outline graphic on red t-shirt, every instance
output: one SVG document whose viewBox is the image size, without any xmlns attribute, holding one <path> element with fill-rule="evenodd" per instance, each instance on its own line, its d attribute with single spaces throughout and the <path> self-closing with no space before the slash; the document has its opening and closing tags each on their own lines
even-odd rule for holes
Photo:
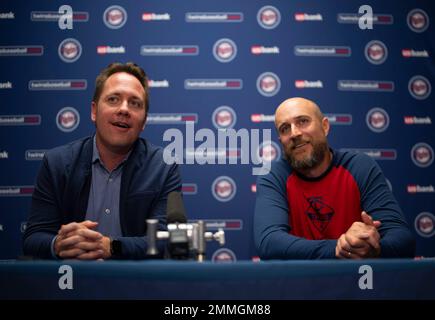
<svg viewBox="0 0 435 320">
<path fill-rule="evenodd" d="M 321 196 L 315 196 L 307 197 L 304 195 L 305 198 L 308 203 L 308 206 L 305 212 L 308 217 L 319 231 L 322 232 L 327 228 L 335 212 L 334 209 L 323 201 Z"/>
<path fill-rule="evenodd" d="M 289 224 L 291 227 L 290 233 L 296 236 L 312 240 L 337 239 L 350 228 L 353 222 L 361 220 L 360 193 L 358 186 L 354 178 L 348 170 L 341 166 L 334 166 L 323 178 L 313 180 L 305 179 L 293 173 L 287 178 L 287 192 L 289 211 Z"/>
</svg>

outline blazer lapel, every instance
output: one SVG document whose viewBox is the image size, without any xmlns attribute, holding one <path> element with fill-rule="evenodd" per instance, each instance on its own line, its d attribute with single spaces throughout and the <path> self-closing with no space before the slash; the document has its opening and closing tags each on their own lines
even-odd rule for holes
<svg viewBox="0 0 435 320">
<path fill-rule="evenodd" d="M 67 208 L 72 208 L 72 217 L 73 221 L 82 221 L 85 219 L 89 196 L 91 181 L 91 177 L 92 173 L 91 169 L 92 163 L 92 155 L 93 147 L 92 136 L 83 143 L 83 147 L 78 153 L 77 163 L 74 167 L 74 171 L 70 173 L 71 179 L 70 187 L 68 191 L 70 194 L 66 196 L 74 202 Z"/>
<path fill-rule="evenodd" d="M 136 222 L 134 221 L 134 217 L 130 217 L 126 210 L 126 200 L 130 192 L 131 185 L 134 175 L 143 164 L 142 161 L 145 157 L 146 152 L 146 148 L 144 144 L 141 139 L 138 139 L 133 147 L 133 149 L 128 159 L 125 164 L 123 169 L 121 181 L 119 211 L 120 217 L 121 231 L 124 236 L 128 234 L 128 230 L 131 230 Z"/>
</svg>

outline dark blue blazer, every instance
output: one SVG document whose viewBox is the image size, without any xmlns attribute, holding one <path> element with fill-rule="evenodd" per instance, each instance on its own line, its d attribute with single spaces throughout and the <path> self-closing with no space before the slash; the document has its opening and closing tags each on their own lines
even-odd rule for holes
<svg viewBox="0 0 435 320">
<path fill-rule="evenodd" d="M 41 258 L 52 258 L 51 251 L 51 243 L 63 223 L 80 222 L 85 219 L 91 185 L 93 140 L 91 136 L 48 151 L 45 155 L 37 179 L 32 199 L 31 208 L 23 238 L 23 250 L 25 255 Z M 181 179 L 177 164 L 168 165 L 163 162 L 163 150 L 151 144 L 144 139 L 138 138 L 124 167 L 121 180 L 120 199 L 120 222 L 123 237 L 119 238 L 122 244 L 123 259 L 141 259 L 146 258 L 146 219 L 154 218 L 159 220 L 159 230 L 166 230 L 166 207 L 167 195 L 173 191 L 181 191 Z"/>
</svg>

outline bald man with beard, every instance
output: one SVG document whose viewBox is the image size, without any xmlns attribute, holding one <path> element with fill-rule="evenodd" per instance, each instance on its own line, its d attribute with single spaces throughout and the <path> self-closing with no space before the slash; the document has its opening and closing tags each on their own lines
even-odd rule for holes
<svg viewBox="0 0 435 320">
<path fill-rule="evenodd" d="M 257 183 L 257 195 L 254 220 L 254 238 L 261 259 L 348 259 L 413 257 L 415 252 L 415 241 L 398 204 L 388 187 L 384 175 L 376 162 L 365 154 L 334 150 L 329 147 L 327 137 L 330 130 L 329 122 L 315 102 L 302 98 L 290 98 L 281 103 L 275 112 L 275 124 L 284 153 L 283 158 L 273 164 L 270 173 L 259 177 Z"/>
</svg>

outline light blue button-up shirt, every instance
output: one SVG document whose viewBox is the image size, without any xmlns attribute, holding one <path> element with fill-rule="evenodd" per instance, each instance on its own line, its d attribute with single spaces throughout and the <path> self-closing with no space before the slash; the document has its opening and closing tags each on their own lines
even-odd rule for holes
<svg viewBox="0 0 435 320">
<path fill-rule="evenodd" d="M 109 172 L 104 165 L 100 157 L 96 143 L 96 138 L 94 135 L 93 142 L 92 173 L 92 178 L 85 220 L 89 220 L 99 222 L 96 230 L 105 236 L 116 238 L 122 236 L 120 221 L 119 210 L 120 192 L 122 173 L 124 165 L 130 154 L 130 151 L 124 160 L 113 170 Z M 51 247 L 52 257 L 56 257 L 54 250 L 55 237 L 52 242 Z"/>
<path fill-rule="evenodd" d="M 125 162 L 128 159 L 129 153 L 126 157 L 115 169 L 109 172 L 104 165 L 100 157 L 96 143 L 96 138 L 94 135 L 93 144 L 92 171 L 92 178 L 86 216 L 86 220 L 89 220 L 98 222 L 97 231 L 106 236 L 109 236 L 114 238 L 122 236 L 119 211 L 120 192 L 122 172 Z"/>
</svg>

